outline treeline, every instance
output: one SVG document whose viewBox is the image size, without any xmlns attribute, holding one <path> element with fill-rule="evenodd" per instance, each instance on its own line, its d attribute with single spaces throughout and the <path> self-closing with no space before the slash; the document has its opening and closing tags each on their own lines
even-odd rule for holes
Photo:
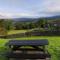
<svg viewBox="0 0 60 60">
<path fill-rule="evenodd" d="M 12 29 L 17 30 L 26 29 L 30 29 L 39 27 L 43 27 L 43 25 L 47 22 L 45 22 L 42 20 L 38 20 L 35 22 L 30 21 L 32 22 L 25 22 L 15 21 L 7 19 L 0 19 L 0 26 L 4 27 L 6 30 L 14 30 Z"/>
<path fill-rule="evenodd" d="M 16 30 L 29 29 L 38 28 L 42 28 L 55 29 L 60 29 L 60 27 L 58 26 L 54 26 L 53 24 L 49 24 L 48 22 L 52 22 L 54 20 L 49 21 L 51 20 L 47 20 L 43 18 L 41 18 L 36 21 L 26 22 L 16 21 L 9 19 L 0 19 L 0 28 L 2 26 L 3 27 L 7 30 Z"/>
</svg>

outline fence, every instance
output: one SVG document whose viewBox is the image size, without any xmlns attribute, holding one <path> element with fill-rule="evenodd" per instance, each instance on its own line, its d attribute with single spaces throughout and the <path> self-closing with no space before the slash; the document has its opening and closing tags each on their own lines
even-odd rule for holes
<svg viewBox="0 0 60 60">
<path fill-rule="evenodd" d="M 0 36 L 0 38 L 18 38 L 22 37 L 35 36 L 60 36 L 60 31 L 48 31 L 40 32 L 42 31 L 38 32 L 39 31 L 35 32 L 31 32 L 21 33 L 15 34 L 4 36 Z"/>
</svg>

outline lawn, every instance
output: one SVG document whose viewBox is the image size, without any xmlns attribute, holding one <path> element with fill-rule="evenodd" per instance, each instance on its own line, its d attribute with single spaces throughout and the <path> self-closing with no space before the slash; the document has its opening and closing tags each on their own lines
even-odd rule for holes
<svg viewBox="0 0 60 60">
<path fill-rule="evenodd" d="M 10 30 L 9 32 L 8 30 L 8 35 L 20 33 L 24 33 L 28 30 Z"/>
<path fill-rule="evenodd" d="M 47 36 L 43 37 L 45 36 L 32 36 L 34 37 L 30 37 L 20 38 L 15 38 L 18 40 L 30 40 L 37 39 L 35 40 L 40 39 L 48 39 L 49 43 L 48 48 L 47 46 L 49 53 L 50 51 L 51 56 L 52 56 L 51 60 L 60 60 L 60 36 L 56 36 L 52 37 L 51 35 L 51 37 Z M 6 50 L 7 46 L 6 48 L 5 43 L 9 41 L 11 39 L 0 39 L 0 54 L 0 60 L 5 60 L 5 58 L 3 58 L 3 56 L 1 54 L 3 54 L 3 51 L 4 53 L 7 49 Z"/>
<path fill-rule="evenodd" d="M 27 30 L 10 30 L 7 32 L 8 34 L 9 35 L 21 33 L 24 33 L 28 31 L 32 31 L 34 29 L 31 29 Z"/>
</svg>

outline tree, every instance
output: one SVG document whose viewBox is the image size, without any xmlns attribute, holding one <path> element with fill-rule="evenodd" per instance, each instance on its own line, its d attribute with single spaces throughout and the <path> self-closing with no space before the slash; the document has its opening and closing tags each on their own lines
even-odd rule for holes
<svg viewBox="0 0 60 60">
<path fill-rule="evenodd" d="M 4 19 L 0 19 L 0 36 L 6 36 L 7 35 L 7 31 L 5 27 L 5 20 Z"/>
<path fill-rule="evenodd" d="M 46 20 L 44 18 L 40 18 L 37 23 L 39 27 L 44 28 L 45 24 L 46 24 Z"/>
<path fill-rule="evenodd" d="M 14 24 L 12 20 L 6 20 L 5 23 L 5 28 L 8 30 L 13 30 L 14 28 Z"/>
</svg>

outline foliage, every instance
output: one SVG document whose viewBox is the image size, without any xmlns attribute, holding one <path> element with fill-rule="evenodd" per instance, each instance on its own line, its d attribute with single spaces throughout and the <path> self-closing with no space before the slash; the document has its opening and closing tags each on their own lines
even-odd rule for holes
<svg viewBox="0 0 60 60">
<path fill-rule="evenodd" d="M 5 27 L 5 20 L 4 19 L 0 19 L 0 36 L 4 36 L 7 35 L 7 31 Z"/>
<path fill-rule="evenodd" d="M 14 29 L 14 25 L 12 20 L 5 20 L 5 28 L 8 30 L 13 30 Z"/>
<path fill-rule="evenodd" d="M 51 23 L 55 21 L 53 19 L 52 21 L 44 18 L 40 18 L 38 19 L 36 20 L 38 21 L 25 22 L 18 21 L 14 21 L 11 19 L 2 19 L 2 21 L 0 19 L 0 25 L 1 27 L 1 24 L 5 26 L 3 27 L 7 30 L 18 30 L 27 29 L 40 28 L 47 28 L 49 31 L 49 29 L 54 30 L 60 30 L 60 26 L 56 25 L 58 26 L 54 26 L 54 23 Z M 4 22 L 5 23 L 1 23 L 3 20 Z M 60 20 L 55 20 L 58 22 Z"/>
</svg>

